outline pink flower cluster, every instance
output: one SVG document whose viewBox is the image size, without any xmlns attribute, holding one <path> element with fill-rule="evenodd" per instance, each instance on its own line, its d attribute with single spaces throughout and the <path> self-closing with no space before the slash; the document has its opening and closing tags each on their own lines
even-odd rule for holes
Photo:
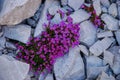
<svg viewBox="0 0 120 80">
<path fill-rule="evenodd" d="M 68 17 L 66 21 L 62 21 L 58 24 L 54 24 L 48 23 L 50 24 L 45 25 L 45 29 L 47 29 L 41 33 L 40 37 L 32 38 L 30 40 L 26 45 L 24 44 L 17 44 L 16 46 L 18 47 L 19 51 L 18 55 L 17 56 L 18 59 L 21 59 L 30 64 L 31 68 L 34 69 L 36 70 L 34 71 L 44 71 L 42 70 L 47 69 L 49 72 L 52 68 L 53 64 L 54 64 L 56 59 L 60 57 L 61 57 L 68 52 L 70 47 L 74 47 L 74 46 L 79 44 L 79 24 L 73 24 L 72 18 Z"/>
<path fill-rule="evenodd" d="M 89 12 L 90 16 L 91 15 L 90 19 L 96 27 L 100 27 L 103 28 L 104 24 L 102 20 L 101 20 L 99 16 L 97 16 L 96 11 L 94 9 L 93 5 L 92 5 L 89 7 L 85 5 L 82 5 L 81 8 L 87 10 L 85 11 Z"/>
</svg>

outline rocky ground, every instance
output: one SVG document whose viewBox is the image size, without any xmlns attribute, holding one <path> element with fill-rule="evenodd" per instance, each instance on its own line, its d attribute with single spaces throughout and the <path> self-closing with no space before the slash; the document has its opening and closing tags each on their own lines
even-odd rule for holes
<svg viewBox="0 0 120 80">
<path fill-rule="evenodd" d="M 0 80 L 120 80 L 120 1 L 118 0 L 0 0 Z M 51 23 L 57 24 L 58 23 L 63 20 L 65 20 L 67 15 L 66 14 L 64 18 L 61 18 L 61 15 L 57 12 L 60 10 L 65 13 L 70 12 L 69 15 L 73 20 L 74 23 L 79 23 L 80 25 L 80 40 L 79 38 L 80 44 L 74 48 L 70 48 L 69 53 L 58 59 L 57 59 L 54 65 L 53 69 L 51 73 L 49 73 L 45 70 L 44 69 L 44 74 L 40 74 L 36 76 L 30 69 L 30 68 L 29 64 L 22 62 L 24 61 L 19 61 L 15 59 L 16 55 L 17 55 L 18 51 L 15 45 L 17 42 L 21 42 L 25 44 L 27 43 L 31 35 L 35 37 L 39 35 L 45 29 L 42 27 L 44 23 L 48 23 L 47 17 L 46 15 L 48 14 L 52 16 Z M 90 19 L 92 15 L 91 13 L 84 9 L 83 5 L 90 7 L 91 4 L 95 10 L 95 14 L 100 17 L 100 20 L 105 24 L 101 27 L 95 25 Z"/>
</svg>

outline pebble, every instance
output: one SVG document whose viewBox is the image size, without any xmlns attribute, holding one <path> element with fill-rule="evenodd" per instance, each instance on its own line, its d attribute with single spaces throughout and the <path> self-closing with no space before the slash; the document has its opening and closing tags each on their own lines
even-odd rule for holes
<svg viewBox="0 0 120 80">
<path fill-rule="evenodd" d="M 91 49 L 89 49 L 92 54 L 96 56 L 100 56 L 103 52 L 105 50 L 110 47 L 110 45 L 116 40 L 113 38 L 105 38 L 100 41 L 99 39 L 95 44 L 94 44 L 89 48 Z"/>
<path fill-rule="evenodd" d="M 117 30 L 115 33 L 116 38 L 119 45 L 120 45 L 120 30 Z"/>
<path fill-rule="evenodd" d="M 106 31 L 98 33 L 97 32 L 97 37 L 100 38 L 108 37 L 112 37 L 113 35 L 112 31 Z"/>
<path fill-rule="evenodd" d="M 98 17 L 101 13 L 102 12 L 101 7 L 100 0 L 94 0 L 93 3 L 94 11 L 95 9 L 97 15 Z"/>
<path fill-rule="evenodd" d="M 117 12 L 118 14 L 117 9 L 117 5 L 114 3 L 112 3 L 109 8 L 108 10 L 109 14 L 113 16 L 114 17 L 116 17 L 118 15 Z"/>
</svg>

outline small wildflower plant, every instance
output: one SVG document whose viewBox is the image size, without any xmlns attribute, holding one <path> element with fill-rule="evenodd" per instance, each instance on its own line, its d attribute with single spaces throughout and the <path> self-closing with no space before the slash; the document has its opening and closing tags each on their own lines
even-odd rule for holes
<svg viewBox="0 0 120 80">
<path fill-rule="evenodd" d="M 91 15 L 90 19 L 92 23 L 93 21 L 93 24 L 97 27 L 103 28 L 104 27 L 104 23 L 98 15 L 97 17 L 96 11 L 94 9 L 93 5 L 90 5 L 89 7 L 83 4 L 81 7 L 81 8 L 87 10 L 85 11 L 89 12 L 90 16 Z"/>
<path fill-rule="evenodd" d="M 51 23 L 44 25 L 45 27 L 45 31 L 42 32 L 40 36 L 41 37 L 30 38 L 30 41 L 26 44 L 19 43 L 16 45 L 19 51 L 17 55 L 17 59 L 21 59 L 30 64 L 31 69 L 33 69 L 37 72 L 41 72 L 45 69 L 48 69 L 46 70 L 51 71 L 52 68 L 54 63 L 57 58 L 61 57 L 68 52 L 70 47 L 73 47 L 79 44 L 79 24 L 73 24 L 73 22 L 72 18 L 68 17 L 67 17 L 66 21 L 62 21 L 58 24 L 51 24 Z"/>
</svg>

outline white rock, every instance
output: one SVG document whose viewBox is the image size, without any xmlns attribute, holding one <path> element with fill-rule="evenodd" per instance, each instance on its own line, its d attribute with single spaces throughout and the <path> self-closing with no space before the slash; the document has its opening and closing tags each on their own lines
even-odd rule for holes
<svg viewBox="0 0 120 80">
<path fill-rule="evenodd" d="M 59 24 L 62 20 L 60 14 L 58 13 L 56 13 L 54 17 L 51 21 L 51 22 L 55 24 Z"/>
<path fill-rule="evenodd" d="M 81 9 L 74 12 L 74 13 L 69 16 L 72 18 L 73 18 L 73 23 L 79 23 L 83 21 L 88 19 L 90 17 L 90 13 L 89 15 L 85 10 Z M 74 0 L 72 0 L 72 1 L 73 1 Z"/>
<path fill-rule="evenodd" d="M 90 45 L 94 44 L 95 40 L 96 42 L 97 32 L 96 34 L 97 31 L 94 25 L 89 21 L 85 21 L 81 23 L 80 26 L 80 34 L 81 38 L 80 36 L 80 41 L 88 45 L 88 46 L 92 46 Z"/>
<path fill-rule="evenodd" d="M 103 6 L 102 8 L 102 12 L 107 13 L 108 11 L 108 9 L 107 8 Z"/>
<path fill-rule="evenodd" d="M 74 10 L 78 10 L 82 5 L 84 2 L 84 0 L 73 0 L 75 1 L 71 0 L 68 0 L 68 5 L 74 9 Z"/>
<path fill-rule="evenodd" d="M 42 0 L 34 0 L 36 1 L 32 0 L 4 0 L 4 5 L 3 3 L 2 9 L 0 13 L 0 25 L 14 25 L 19 23 L 25 19 L 30 17 L 33 16 L 36 11 L 40 5 Z"/>
<path fill-rule="evenodd" d="M 54 69 L 56 80 L 84 80 L 85 76 L 84 69 L 84 64 L 82 59 L 80 55 L 80 48 L 78 47 L 74 47 L 76 48 L 70 49 L 69 54 L 66 54 L 65 56 L 58 59 L 57 60 L 55 64 L 54 65 Z"/>
<path fill-rule="evenodd" d="M 97 32 L 97 37 L 100 38 L 108 37 L 112 37 L 113 35 L 112 31 L 106 31 L 98 33 Z"/>
<path fill-rule="evenodd" d="M 108 64 L 113 65 L 114 57 L 114 56 L 111 52 L 107 51 L 104 51 L 104 59 L 103 60 L 104 64 L 110 63 Z"/>
<path fill-rule="evenodd" d="M 30 37 L 31 33 L 31 27 L 27 25 L 21 24 L 20 25 L 12 26 L 8 26 L 4 27 L 4 36 L 11 39 L 17 40 L 24 43 L 27 43 Z"/>
<path fill-rule="evenodd" d="M 96 56 L 98 56 L 102 54 L 104 50 L 108 49 L 106 48 L 110 48 L 108 47 L 116 40 L 114 38 L 105 38 L 100 41 L 99 39 L 95 44 L 94 44 L 91 46 L 89 50 L 90 50 L 90 52 Z"/>
<path fill-rule="evenodd" d="M 88 56 L 90 57 L 86 57 L 87 67 L 94 67 L 92 66 L 96 67 L 100 67 L 103 66 L 103 62 L 102 59 L 99 58 L 95 56 Z"/>
<path fill-rule="evenodd" d="M 32 19 L 27 19 L 28 26 L 29 25 L 33 27 L 37 26 L 36 25 L 36 21 Z"/>
<path fill-rule="evenodd" d="M 6 44 L 6 48 L 13 49 L 11 50 L 16 50 L 17 49 L 15 45 L 14 44 L 10 42 L 6 42 L 5 46 Z"/>
<path fill-rule="evenodd" d="M 64 6 L 66 6 L 68 4 L 68 0 L 61 0 L 61 4 Z"/>
<path fill-rule="evenodd" d="M 48 10 L 49 12 L 49 14 L 54 15 L 56 14 L 60 7 L 56 5 L 51 6 Z"/>
<path fill-rule="evenodd" d="M 119 30 L 115 32 L 115 35 L 118 43 L 120 46 L 120 30 Z"/>
<path fill-rule="evenodd" d="M 108 10 L 109 14 L 110 14 L 114 17 L 116 17 L 118 12 L 117 11 L 117 5 L 114 3 L 112 3 L 109 8 Z"/>
<path fill-rule="evenodd" d="M 28 74 L 27 77 L 23 80 L 31 80 L 30 76 Z"/>
<path fill-rule="evenodd" d="M 115 80 L 115 79 L 112 75 L 108 76 L 108 73 L 107 75 L 104 71 L 101 73 L 102 74 L 98 76 L 97 80 Z"/>
<path fill-rule="evenodd" d="M 87 79 L 90 80 L 95 80 L 100 73 L 102 73 L 102 71 L 108 72 L 107 71 L 109 67 L 107 66 L 100 67 L 96 67 L 92 66 L 92 67 L 87 68 Z"/>
<path fill-rule="evenodd" d="M 48 74 L 46 78 L 44 79 L 47 80 L 54 80 L 53 77 L 53 75 L 52 74 Z"/>
<path fill-rule="evenodd" d="M 6 39 L 3 35 L 3 37 L 0 37 L 0 47 L 5 48 Z"/>
<path fill-rule="evenodd" d="M 86 46 L 82 45 L 79 45 L 80 51 L 84 53 L 85 55 L 89 56 L 89 52 Z"/>
<path fill-rule="evenodd" d="M 120 74 L 118 75 L 117 75 L 116 79 L 119 80 L 120 80 Z"/>
<path fill-rule="evenodd" d="M 100 0 L 101 4 L 106 7 L 108 8 L 110 5 L 110 4 L 109 0 Z"/>
<path fill-rule="evenodd" d="M 39 80 L 44 80 L 48 74 L 48 71 L 46 70 L 43 71 L 43 73 L 40 74 L 40 76 L 39 76 Z M 44 73 L 44 74 L 43 74 Z"/>
<path fill-rule="evenodd" d="M 111 16 L 107 14 L 103 14 L 101 17 L 101 18 L 105 23 L 106 24 L 108 29 L 112 31 L 117 30 L 118 30 L 119 26 L 119 24 L 118 20 Z"/>
<path fill-rule="evenodd" d="M 114 54 L 115 58 L 114 59 L 113 65 L 110 66 L 115 74 L 118 75 L 116 74 L 120 74 L 120 56 L 119 52 L 120 46 L 113 46 L 115 47 L 111 47 L 109 50 L 110 52 Z"/>
<path fill-rule="evenodd" d="M 26 77 L 28 73 L 29 69 L 29 65 L 25 63 L 18 61 L 14 59 L 13 58 L 6 55 L 2 55 L 1 57 L 0 55 L 0 66 L 1 64 L 0 69 L 0 80 L 17 80 L 15 79 L 20 80 L 24 80 Z"/>
<path fill-rule="evenodd" d="M 46 1 L 41 13 L 40 18 L 37 25 L 35 30 L 34 37 L 38 37 L 36 36 L 40 35 L 41 32 L 44 31 L 43 25 L 44 23 L 48 23 L 46 13 L 47 15 L 48 9 L 49 7 L 50 9 L 50 7 L 54 2 L 56 0 L 46 0 Z"/>
<path fill-rule="evenodd" d="M 93 3 L 94 10 L 95 10 L 97 15 L 99 16 L 100 15 L 102 10 L 101 9 L 100 0 L 94 0 Z"/>
</svg>

